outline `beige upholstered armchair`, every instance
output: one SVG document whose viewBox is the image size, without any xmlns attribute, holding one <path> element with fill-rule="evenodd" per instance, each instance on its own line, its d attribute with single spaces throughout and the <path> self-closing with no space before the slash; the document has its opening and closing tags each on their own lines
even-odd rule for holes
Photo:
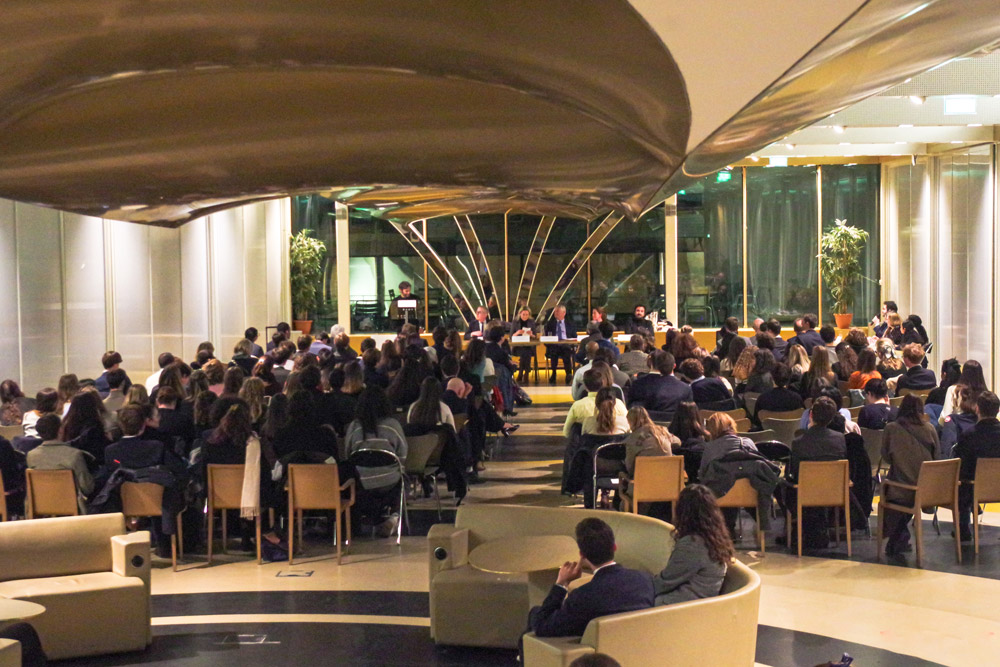
<svg viewBox="0 0 1000 667">
<path fill-rule="evenodd" d="M 30 621 L 40 636 L 46 655 L 53 660 L 145 649 L 151 641 L 150 604 L 150 545 L 148 532 L 126 533 L 122 514 L 104 514 L 0 523 L 0 597 L 30 601 L 43 605 L 47 610 Z M 10 649 L 0 644 L 0 665 L 6 666 L 7 651 L 20 653 L 17 643 Z"/>
</svg>

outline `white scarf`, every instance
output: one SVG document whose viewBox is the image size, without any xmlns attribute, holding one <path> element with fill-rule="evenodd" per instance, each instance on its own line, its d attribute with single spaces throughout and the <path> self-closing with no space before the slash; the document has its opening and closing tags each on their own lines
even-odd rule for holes
<svg viewBox="0 0 1000 667">
<path fill-rule="evenodd" d="M 241 517 L 247 519 L 253 519 L 260 515 L 260 500 L 259 496 L 260 486 L 260 468 L 261 446 L 257 435 L 251 435 L 246 444 L 245 466 L 241 498 Z"/>
</svg>

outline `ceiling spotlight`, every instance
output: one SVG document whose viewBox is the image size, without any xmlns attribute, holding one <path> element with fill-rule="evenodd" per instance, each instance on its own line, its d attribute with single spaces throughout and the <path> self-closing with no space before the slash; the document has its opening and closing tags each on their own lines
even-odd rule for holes
<svg viewBox="0 0 1000 667">
<path fill-rule="evenodd" d="M 757 156 L 752 155 L 750 158 L 753 162 L 758 162 L 760 158 Z"/>
<path fill-rule="evenodd" d="M 916 95 L 912 95 L 908 98 L 910 102 L 916 105 L 923 105 L 926 100 L 925 96 Z"/>
<path fill-rule="evenodd" d="M 842 134 L 846 131 L 845 130 L 844 126 L 840 125 L 833 125 L 833 130 L 835 133 Z"/>
<path fill-rule="evenodd" d="M 981 123 L 970 123 L 972 124 L 967 124 L 967 127 L 981 127 L 984 125 Z"/>
<path fill-rule="evenodd" d="M 911 128 L 914 126 L 911 124 L 901 124 L 897 126 L 900 128 Z"/>
<path fill-rule="evenodd" d="M 912 77 L 910 78 L 905 79 L 903 83 L 910 83 L 912 81 Z"/>
<path fill-rule="evenodd" d="M 786 143 L 785 146 L 787 149 L 791 150 L 795 148 L 795 145 L 790 143 Z"/>
<path fill-rule="evenodd" d="M 849 142 L 840 142 L 839 145 L 842 146 L 848 146 L 852 144 Z"/>
</svg>

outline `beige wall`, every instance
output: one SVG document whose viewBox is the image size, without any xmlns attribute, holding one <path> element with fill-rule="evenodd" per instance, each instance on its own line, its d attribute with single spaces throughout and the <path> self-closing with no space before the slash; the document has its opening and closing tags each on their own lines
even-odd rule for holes
<svg viewBox="0 0 1000 667">
<path fill-rule="evenodd" d="M 290 204 L 284 199 L 236 208 L 199 219 L 173 230 L 83 216 L 0 199 L 0 319 L 7 334 L 0 348 L 0 377 L 17 379 L 28 394 L 55 383 L 60 375 L 69 371 L 84 379 L 101 373 L 100 356 L 108 349 L 120 350 L 131 378 L 141 381 L 152 372 L 159 352 L 169 351 L 192 360 L 198 342 L 212 340 L 225 359 L 248 325 L 260 329 L 263 343 L 265 327 L 287 318 L 289 298 L 287 284 L 287 239 L 290 232 Z"/>
</svg>

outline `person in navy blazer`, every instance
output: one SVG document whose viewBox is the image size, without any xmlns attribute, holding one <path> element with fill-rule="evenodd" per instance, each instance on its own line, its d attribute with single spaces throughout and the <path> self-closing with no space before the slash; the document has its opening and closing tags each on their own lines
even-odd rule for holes
<svg viewBox="0 0 1000 667">
<path fill-rule="evenodd" d="M 560 570 L 556 582 L 541 605 L 532 609 L 529 614 L 529 629 L 540 637 L 581 636 L 592 618 L 649 608 L 654 605 L 655 594 L 651 575 L 623 567 L 614 561 L 616 546 L 613 531 L 608 524 L 598 518 L 586 518 L 576 525 L 576 539 L 582 559 L 578 562 L 566 562 Z M 583 570 L 594 572 L 591 581 L 568 595 L 568 585 L 580 577 Z"/>
<path fill-rule="evenodd" d="M 692 387 L 673 376 L 675 361 L 673 355 L 662 350 L 655 350 L 647 359 L 647 363 L 660 374 L 651 373 L 640 377 L 633 381 L 629 394 L 629 407 L 639 405 L 649 411 L 666 412 L 675 412 L 681 402 L 693 401 Z"/>
<path fill-rule="evenodd" d="M 698 404 L 713 403 L 733 398 L 732 394 L 724 382 L 719 378 L 705 378 L 704 373 L 704 367 L 699 359 L 690 358 L 684 360 L 680 365 L 679 370 L 682 375 L 688 379 L 694 401 Z"/>
<path fill-rule="evenodd" d="M 813 348 L 824 345 L 823 339 L 815 329 L 818 325 L 818 319 L 816 315 L 812 314 L 806 314 L 801 319 L 803 331 L 787 341 L 787 348 L 795 344 L 801 344 L 805 349 L 807 354 L 811 356 Z"/>
</svg>

